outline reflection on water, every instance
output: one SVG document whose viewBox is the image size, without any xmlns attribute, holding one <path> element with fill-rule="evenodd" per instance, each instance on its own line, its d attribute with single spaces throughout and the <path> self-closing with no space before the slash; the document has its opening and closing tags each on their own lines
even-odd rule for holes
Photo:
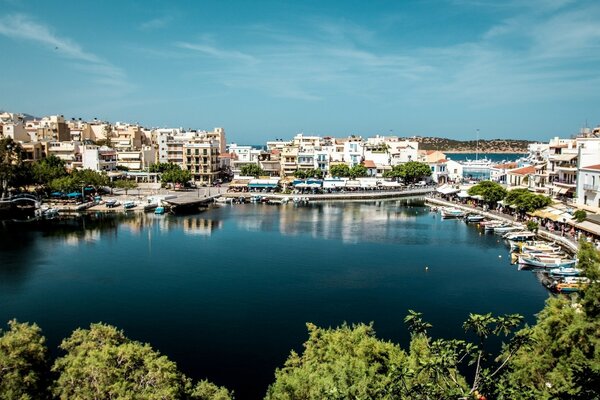
<svg viewBox="0 0 600 400">
<path fill-rule="evenodd" d="M 195 215 L 180 216 L 145 214 L 95 214 L 66 219 L 0 226 L 0 322 L 13 318 L 40 323 L 53 350 L 74 329 L 100 320 L 121 327 L 130 337 L 150 343 L 178 363 L 183 370 L 196 379 L 206 378 L 234 389 L 238 398 L 261 398 L 274 373 L 293 348 L 300 350 L 306 335 L 305 322 L 331 326 L 345 322 L 374 322 L 379 337 L 406 344 L 409 336 L 401 319 L 408 308 L 422 311 L 438 336 L 462 336 L 460 324 L 469 312 L 522 313 L 530 320 L 542 306 L 547 294 L 531 274 L 522 274 L 509 264 L 506 247 L 494 235 L 480 235 L 476 228 L 458 220 L 442 220 L 419 200 L 311 204 L 306 206 L 251 204 L 217 207 Z"/>
</svg>

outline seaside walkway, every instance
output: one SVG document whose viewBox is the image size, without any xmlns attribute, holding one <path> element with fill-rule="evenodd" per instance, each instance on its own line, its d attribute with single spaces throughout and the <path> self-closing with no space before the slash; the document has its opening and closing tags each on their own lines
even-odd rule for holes
<svg viewBox="0 0 600 400">
<path fill-rule="evenodd" d="M 485 211 L 479 208 L 474 207 L 454 202 L 432 197 L 426 197 L 426 202 L 432 204 L 436 205 L 452 207 L 460 209 L 464 211 L 482 215 L 488 218 L 497 220 L 515 225 L 521 227 L 522 229 L 526 229 L 525 225 L 515 220 L 515 218 L 498 212 L 489 210 Z M 578 243 L 567 237 L 561 236 L 545 230 L 539 229 L 536 233 L 541 238 L 546 240 L 553 241 L 559 244 L 570 251 L 576 253 L 578 249 Z"/>
<path fill-rule="evenodd" d="M 435 191 L 435 187 L 426 187 L 422 188 L 417 188 L 402 190 L 393 190 L 385 191 L 379 190 L 367 191 L 345 192 L 318 194 L 303 194 L 299 193 L 293 194 L 250 192 L 233 192 L 223 193 L 222 196 L 230 198 L 236 198 L 243 197 L 248 198 L 256 195 L 265 197 L 269 199 L 276 199 L 280 200 L 286 198 L 290 199 L 296 197 L 306 198 L 311 202 L 327 201 L 350 200 L 367 200 L 388 199 L 418 196 L 425 196 Z"/>
</svg>

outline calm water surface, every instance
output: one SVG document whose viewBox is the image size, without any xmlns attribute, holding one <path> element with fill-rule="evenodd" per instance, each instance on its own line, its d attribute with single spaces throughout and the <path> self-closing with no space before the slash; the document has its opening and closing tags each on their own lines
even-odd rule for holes
<svg viewBox="0 0 600 400">
<path fill-rule="evenodd" d="M 402 321 L 407 309 L 419 310 L 434 325 L 433 336 L 463 336 L 461 325 L 469 312 L 521 313 L 531 322 L 548 295 L 532 274 L 509 265 L 508 250 L 496 235 L 481 235 L 477 228 L 456 220 L 442 220 L 419 202 L 380 202 L 311 205 L 307 207 L 256 205 L 226 206 L 191 216 L 136 215 L 128 217 L 88 217 L 61 224 L 46 225 L 14 224 L 0 226 L 0 320 L 36 321 L 43 329 L 52 350 L 75 329 L 100 320 L 120 327 L 133 339 L 148 342 L 179 364 L 180 368 L 195 379 L 206 378 L 235 390 L 238 399 L 261 398 L 272 379 L 275 368 L 282 365 L 291 349 L 301 350 L 308 321 L 324 326 L 334 326 L 345 322 L 374 322 L 378 336 L 406 345 L 409 336 Z"/>
</svg>

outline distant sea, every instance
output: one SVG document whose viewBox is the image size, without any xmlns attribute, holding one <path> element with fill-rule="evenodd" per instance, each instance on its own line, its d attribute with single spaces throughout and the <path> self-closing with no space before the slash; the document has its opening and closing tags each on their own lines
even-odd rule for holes
<svg viewBox="0 0 600 400">
<path fill-rule="evenodd" d="M 480 153 L 478 155 L 475 153 L 445 153 L 447 157 L 455 161 L 475 160 L 477 157 L 480 159 L 486 158 L 492 161 L 492 162 L 499 163 L 503 161 L 508 161 L 506 162 L 515 161 L 526 154 L 520 153 L 488 153 L 484 154 Z"/>
</svg>

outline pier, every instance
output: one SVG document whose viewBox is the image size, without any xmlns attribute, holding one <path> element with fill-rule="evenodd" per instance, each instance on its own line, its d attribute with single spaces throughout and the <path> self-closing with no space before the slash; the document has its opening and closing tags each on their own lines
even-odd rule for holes
<svg viewBox="0 0 600 400">
<path fill-rule="evenodd" d="M 388 199 L 419 196 L 424 196 L 436 190 L 432 187 L 426 187 L 424 188 L 419 188 L 403 190 L 377 191 L 342 192 L 321 194 L 302 194 L 298 193 L 294 194 L 270 193 L 252 192 L 228 193 L 221 194 L 223 197 L 234 198 L 241 198 L 239 197 L 249 198 L 253 196 L 262 196 L 271 199 L 280 200 L 286 198 L 291 199 L 295 197 L 307 198 L 311 202 L 328 201 L 351 200 L 365 200 Z"/>
</svg>

